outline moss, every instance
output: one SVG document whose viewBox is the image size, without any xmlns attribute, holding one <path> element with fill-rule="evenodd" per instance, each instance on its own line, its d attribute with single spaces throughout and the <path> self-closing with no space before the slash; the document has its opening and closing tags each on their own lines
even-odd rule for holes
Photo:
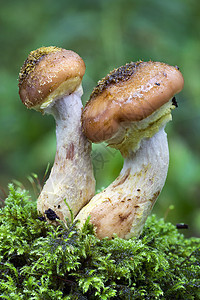
<svg viewBox="0 0 200 300">
<path fill-rule="evenodd" d="M 196 238 L 185 239 L 171 223 L 165 223 L 163 219 L 158 219 L 154 216 L 149 217 L 142 234 L 139 239 L 122 240 L 116 237 L 112 240 L 105 239 L 99 240 L 94 236 L 92 227 L 87 221 L 81 231 L 77 229 L 76 223 L 68 223 L 68 228 L 65 228 L 61 221 L 59 226 L 55 227 L 39 219 L 36 210 L 36 204 L 30 200 L 27 191 L 17 190 L 10 184 L 10 193 L 6 201 L 5 206 L 0 212 L 0 299 L 45 299 L 140 299 L 200 299 L 200 239 Z"/>
</svg>

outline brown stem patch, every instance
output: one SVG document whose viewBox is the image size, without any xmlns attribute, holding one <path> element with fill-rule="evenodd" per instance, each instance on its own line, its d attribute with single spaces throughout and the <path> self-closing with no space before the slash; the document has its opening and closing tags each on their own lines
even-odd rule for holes
<svg viewBox="0 0 200 300">
<path fill-rule="evenodd" d="M 74 156 L 74 144 L 72 143 L 71 142 L 66 152 L 66 159 L 73 160 Z"/>
</svg>

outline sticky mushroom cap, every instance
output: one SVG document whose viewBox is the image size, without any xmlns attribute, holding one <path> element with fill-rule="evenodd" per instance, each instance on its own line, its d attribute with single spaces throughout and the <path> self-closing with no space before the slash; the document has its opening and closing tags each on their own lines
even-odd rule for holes
<svg viewBox="0 0 200 300">
<path fill-rule="evenodd" d="M 106 77 L 99 81 L 97 86 L 92 93 L 89 101 L 87 102 L 83 112 L 82 119 L 83 129 L 86 136 L 93 142 L 100 142 L 108 140 L 114 136 L 118 130 L 121 122 L 141 121 L 149 116 L 170 100 L 174 95 L 182 90 L 184 83 L 183 76 L 177 67 L 170 66 L 164 63 L 151 61 L 147 62 L 140 61 L 135 63 L 132 62 L 110 72 Z"/>
<path fill-rule="evenodd" d="M 81 83 L 85 70 L 85 66 L 84 62 L 80 56 L 71 50 L 67 50 L 60 48 L 51 46 L 49 47 L 41 47 L 34 51 L 30 52 L 19 73 L 19 94 L 22 101 L 28 108 L 41 109 L 47 106 L 58 97 L 63 95 L 72 93 Z"/>
</svg>

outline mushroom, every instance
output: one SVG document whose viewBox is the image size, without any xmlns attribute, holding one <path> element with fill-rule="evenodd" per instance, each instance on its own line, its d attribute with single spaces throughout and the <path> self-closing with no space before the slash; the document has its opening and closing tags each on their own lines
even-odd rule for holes
<svg viewBox="0 0 200 300">
<path fill-rule="evenodd" d="M 83 92 L 81 83 L 85 70 L 85 66 L 84 62 L 79 55 L 72 51 L 56 47 L 51 46 L 49 47 L 42 47 L 30 53 L 20 71 L 19 78 L 19 94 L 22 101 L 26 107 L 34 109 L 43 113 L 52 114 L 56 122 L 56 133 L 57 147 L 54 164 L 49 177 L 44 186 L 39 196 L 37 203 L 37 210 L 44 215 L 51 216 L 50 220 L 70 218 L 69 206 L 75 216 L 84 205 L 91 199 L 95 192 L 95 182 L 91 160 L 91 144 L 82 132 L 81 122 L 82 106 L 81 97 Z"/>
<path fill-rule="evenodd" d="M 105 141 L 109 146 L 119 150 L 124 158 L 124 165 L 117 179 L 101 192 L 93 197 L 87 205 L 83 207 L 75 219 L 80 219 L 80 227 L 90 215 L 90 221 L 94 226 L 96 233 L 99 238 L 107 237 L 112 238 L 114 234 L 122 238 L 128 239 L 134 236 L 138 237 L 152 208 L 164 185 L 168 171 L 169 155 L 167 137 L 164 128 L 167 122 L 171 120 L 171 110 L 177 105 L 174 95 L 182 90 L 184 83 L 183 77 L 177 67 L 173 67 L 163 63 L 151 61 L 147 62 L 140 61 L 133 64 L 133 62 L 114 70 L 99 82 L 97 86 L 93 91 L 89 100 L 86 105 L 82 115 L 82 122 L 85 135 L 93 142 L 101 142 Z"/>
</svg>

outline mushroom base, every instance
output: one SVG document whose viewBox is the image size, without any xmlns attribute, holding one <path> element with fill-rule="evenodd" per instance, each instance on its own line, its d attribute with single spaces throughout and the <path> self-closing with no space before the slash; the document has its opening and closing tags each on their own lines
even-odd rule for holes
<svg viewBox="0 0 200 300">
<path fill-rule="evenodd" d="M 98 237 L 101 238 L 107 237 L 112 238 L 114 234 L 122 238 L 128 239 L 134 236 L 138 237 L 143 229 L 146 219 L 150 213 L 152 208 L 164 185 L 167 175 L 169 160 L 169 155 L 167 137 L 163 127 L 152 137 L 141 141 L 140 147 L 135 153 L 131 152 L 128 157 L 125 158 L 124 165 L 117 179 L 103 191 L 93 197 L 90 201 L 79 213 L 76 218 L 80 220 L 80 226 L 83 225 L 87 218 L 90 216 L 90 221 L 94 226 Z"/>
</svg>

